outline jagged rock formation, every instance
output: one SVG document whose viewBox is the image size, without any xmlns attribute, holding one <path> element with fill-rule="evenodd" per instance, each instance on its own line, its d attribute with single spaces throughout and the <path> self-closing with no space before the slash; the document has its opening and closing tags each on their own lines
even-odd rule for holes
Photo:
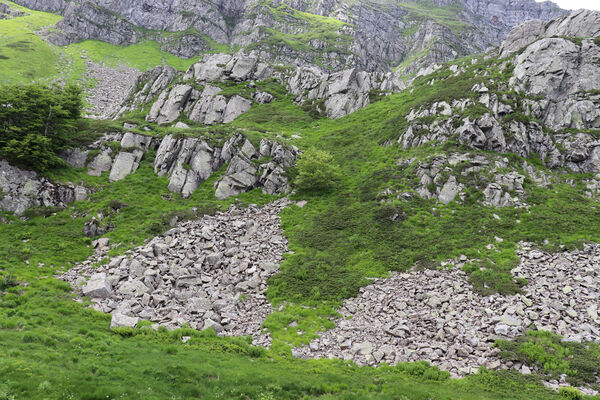
<svg viewBox="0 0 600 400">
<path fill-rule="evenodd" d="M 416 161 L 412 159 L 401 159 L 398 164 L 413 180 L 411 185 L 417 195 L 426 199 L 435 199 L 444 204 L 448 204 L 453 201 L 464 201 L 466 196 L 466 189 L 476 189 L 483 194 L 482 204 L 486 206 L 501 207 L 527 207 L 525 191 L 523 185 L 526 177 L 515 171 L 505 172 L 510 165 L 509 160 L 498 156 L 494 157 L 464 153 L 452 153 L 435 155 L 423 161 Z M 413 196 L 413 192 L 396 192 L 390 189 L 386 189 L 381 193 L 381 197 L 389 200 L 394 197 L 398 199 L 407 199 Z M 525 170 L 529 171 L 526 166 Z"/>
<path fill-rule="evenodd" d="M 300 152 L 295 148 L 273 141 L 262 139 L 258 151 L 252 143 L 241 134 L 235 134 L 219 146 L 209 145 L 210 138 L 192 138 L 178 139 L 168 134 L 164 139 L 128 132 L 129 133 L 107 135 L 86 149 L 76 149 L 66 152 L 63 156 L 70 165 L 77 168 L 88 168 L 88 174 L 98 176 L 106 172 L 110 173 L 109 178 L 111 182 L 123 179 L 138 169 L 142 158 L 149 149 L 156 149 L 156 156 L 153 163 L 155 171 L 159 176 L 166 175 L 170 177 L 169 190 L 188 197 L 205 181 L 225 164 L 229 165 L 223 177 L 216 185 L 216 195 L 220 200 L 260 187 L 266 194 L 281 194 L 290 189 L 286 169 L 294 165 Z M 111 145 L 117 142 L 119 146 Z M 121 150 L 115 151 L 116 146 Z"/>
<path fill-rule="evenodd" d="M 428 157 L 399 159 L 398 165 L 410 190 L 387 188 L 380 193 L 381 200 L 386 202 L 418 196 L 447 204 L 452 201 L 464 202 L 470 191 L 481 194 L 478 201 L 483 205 L 497 207 L 527 207 L 526 179 L 538 186 L 547 186 L 551 183 L 577 184 L 561 177 L 563 170 L 579 173 L 600 173 L 600 142 L 597 138 L 600 125 L 600 44 L 598 28 L 600 12 L 578 11 L 545 25 L 538 21 L 532 21 L 514 29 L 499 52 L 507 52 L 507 57 L 497 59 L 493 52 L 477 59 L 445 66 L 432 66 L 419 84 L 432 84 L 436 79 L 461 78 L 475 83 L 470 90 L 455 94 L 445 100 L 433 100 L 411 110 L 404 118 L 407 126 L 399 136 L 396 145 L 409 152 L 416 148 L 461 145 L 473 152 L 449 153 L 443 150 Z M 539 158 L 545 166 L 555 172 L 545 172 L 524 161 L 510 160 L 490 153 L 515 154 L 524 158 Z M 587 196 L 597 199 L 598 179 L 584 180 Z M 522 32 L 540 28 L 533 36 Z M 528 37 L 533 43 L 524 43 L 521 37 Z M 384 146 L 394 145 L 393 141 L 387 141 Z M 575 38 L 561 35 L 582 35 Z"/>
<path fill-rule="evenodd" d="M 369 73 L 353 69 L 331 74 L 324 73 L 316 68 L 281 68 L 262 61 L 254 54 L 240 53 L 236 55 L 220 54 L 204 56 L 203 60 L 191 66 L 185 74 L 178 74 L 170 67 L 158 67 L 140 77 L 136 86 L 141 89 L 132 93 L 129 102 L 120 110 L 119 115 L 153 102 L 146 120 L 160 124 L 171 123 L 184 116 L 192 121 L 209 125 L 220 123 L 229 123 L 250 109 L 253 104 L 262 104 L 270 102 L 275 98 L 273 94 L 261 89 L 261 82 L 273 80 L 284 86 L 295 97 L 294 101 L 300 104 L 310 103 L 318 106 L 322 104 L 322 110 L 329 118 L 339 118 L 369 105 L 369 94 L 373 91 L 380 93 L 391 93 L 404 87 L 391 73 Z M 229 85 L 247 81 L 246 86 L 238 88 L 237 94 L 228 89 Z"/>
<path fill-rule="evenodd" d="M 342 316 L 335 328 L 324 333 L 308 346 L 293 350 L 296 357 L 330 357 L 351 359 L 361 365 L 392 364 L 408 361 L 427 360 L 456 376 L 463 376 L 474 372 L 483 365 L 490 369 L 516 368 L 525 373 L 532 373 L 525 365 L 502 362 L 498 349 L 494 347 L 494 340 L 513 338 L 524 333 L 532 326 L 539 330 L 549 330 L 564 336 L 565 340 L 600 342 L 600 304 L 597 297 L 600 274 L 600 247 L 596 245 L 566 253 L 550 254 L 533 249 L 525 243 L 519 253 L 521 262 L 512 272 L 518 278 L 524 278 L 528 281 L 523 294 L 507 296 L 496 294 L 486 297 L 473 292 L 461 267 L 468 259 L 453 260 L 454 267 L 437 270 L 422 270 L 409 273 L 393 273 L 390 278 L 375 280 L 371 285 L 361 289 L 359 297 L 345 301 L 339 312 Z"/>
<path fill-rule="evenodd" d="M 285 169 L 293 166 L 299 154 L 298 150 L 278 143 L 263 139 L 260 143 L 258 151 L 250 141 L 238 133 L 226 141 L 222 147 L 211 148 L 205 140 L 193 138 L 178 140 L 171 136 L 165 137 L 158 149 L 154 163 L 155 171 L 160 175 L 168 174 L 170 178 L 169 190 L 182 193 L 184 197 L 190 196 L 198 187 L 204 181 L 225 164 L 229 164 L 224 176 L 216 185 L 216 197 L 222 199 L 237 195 L 257 187 L 262 187 L 263 192 L 271 194 L 281 194 L 290 189 Z M 259 165 L 258 160 L 262 161 Z"/>
<path fill-rule="evenodd" d="M 67 150 L 60 155 L 73 168 L 87 168 L 89 176 L 98 176 L 108 172 L 110 182 L 120 181 L 137 170 L 144 156 L 150 149 L 157 150 L 153 168 L 159 176 L 167 175 L 170 181 L 168 189 L 187 198 L 205 181 L 225 164 L 229 164 L 223 176 L 215 185 L 216 198 L 223 199 L 257 188 L 268 194 L 283 194 L 290 190 L 287 169 L 293 167 L 300 153 L 295 147 L 264 139 L 260 141 L 258 149 L 241 134 L 235 134 L 219 146 L 209 145 L 209 139 L 203 138 L 178 139 L 169 134 L 163 139 L 151 136 L 128 132 L 108 134 L 85 149 L 79 148 Z M 90 192 L 84 186 L 58 185 L 32 171 L 25 171 L 10 165 L 5 160 L 0 160 L 0 211 L 8 211 L 20 215 L 33 206 L 64 207 L 71 202 L 85 200 Z M 93 237 L 104 234 L 94 221 L 86 230 L 86 235 Z"/>
<path fill-rule="evenodd" d="M 538 40 L 544 38 L 555 38 L 559 37 L 582 38 L 595 37 L 600 36 L 600 27 L 598 24 L 598 13 L 593 11 L 581 10 L 569 14 L 546 23 L 541 20 L 535 20 L 529 21 L 518 26 L 511 30 L 506 39 L 502 44 L 499 55 L 503 58 L 513 54 L 527 47 Z"/>
<path fill-rule="evenodd" d="M 534 121 L 529 122 L 513 121 L 505 124 L 503 117 L 513 112 L 512 108 L 498 99 L 496 95 L 489 96 L 486 88 L 474 87 L 473 91 L 477 93 L 484 93 L 479 99 L 479 104 L 487 104 L 489 112 L 473 120 L 469 117 L 463 117 L 461 111 L 473 106 L 475 102 L 469 99 L 459 100 L 454 100 L 451 105 L 445 102 L 435 103 L 428 109 L 413 110 L 406 118 L 410 125 L 408 129 L 399 137 L 398 142 L 405 149 L 420 146 L 432 142 L 443 143 L 452 138 L 457 138 L 460 143 L 475 149 L 489 150 L 501 153 L 514 153 L 528 158 L 536 153 L 551 168 L 564 166 L 570 154 L 564 155 L 558 150 L 554 138 L 544 132 L 541 125 Z M 434 115 L 439 106 L 449 110 L 449 119 L 437 120 L 432 123 L 422 122 L 427 116 Z M 588 168 L 584 162 L 581 168 Z"/>
<path fill-rule="evenodd" d="M 65 185 L 57 185 L 50 182 L 47 178 L 43 177 L 32 171 L 23 170 L 13 166 L 4 160 L 0 160 L 0 211 L 8 211 L 20 216 L 28 209 L 35 206 L 54 207 L 65 207 L 69 202 L 85 200 L 89 194 L 89 190 L 83 186 Z"/>
<path fill-rule="evenodd" d="M 259 209 L 254 206 L 244 209 L 233 208 L 213 216 L 204 216 L 201 220 L 183 223 L 123 256 L 116 257 L 106 265 L 97 267 L 93 264 L 105 256 L 102 252 L 65 273 L 61 278 L 71 283 L 78 293 L 92 298 L 95 309 L 113 314 L 112 326 L 136 326 L 139 317 L 170 328 L 181 327 L 185 322 L 195 329 L 213 328 L 218 334 L 228 336 L 252 335 L 257 345 L 270 346 L 270 337 L 262 332 L 262 323 L 272 309 L 265 296 L 267 279 L 277 272 L 283 255 L 287 250 L 287 240 L 282 236 L 278 214 L 290 201 L 283 199 Z"/>
<path fill-rule="evenodd" d="M 407 59 L 411 65 L 402 65 L 401 72 L 404 76 L 432 63 L 445 61 L 457 56 L 481 51 L 492 45 L 498 45 L 510 28 L 528 19 L 549 19 L 562 14 L 563 10 L 549 2 L 537 3 L 533 0 L 494 0 L 476 1 L 472 0 L 401 3 L 366 0 L 351 2 L 345 0 L 309 1 L 254 0 L 182 1 L 175 4 L 166 0 L 158 0 L 142 4 L 133 0 L 116 2 L 108 0 L 80 1 L 50 0 L 16 0 L 19 4 L 48 11 L 60 12 L 65 17 L 51 34 L 51 40 L 59 45 L 92 38 L 116 44 L 132 44 L 149 37 L 163 44 L 164 49 L 180 56 L 196 55 L 214 47 L 213 41 L 223 45 L 236 46 L 259 51 L 262 58 L 281 63 L 296 65 L 319 65 L 328 70 L 337 71 L 354 67 L 370 71 L 388 71 L 390 65 L 398 65 Z"/>
<path fill-rule="evenodd" d="M 579 129 L 600 129 L 600 42 L 598 38 L 600 34 L 600 12 L 580 11 L 553 22 L 533 36 L 536 40 L 529 45 L 516 57 L 514 75 L 510 82 L 511 86 L 532 96 L 543 96 L 543 100 L 537 101 L 528 102 L 529 114 L 542 121 L 551 129 L 556 130 L 568 128 Z M 503 45 L 502 54 L 509 54 L 521 46 L 521 41 L 513 39 L 512 35 Z M 533 22 L 515 29 L 515 36 L 521 31 L 538 25 Z"/>
<path fill-rule="evenodd" d="M 452 138 L 471 148 L 489 150 L 501 153 L 514 153 L 527 158 L 537 154 L 549 169 L 565 167 L 576 172 L 600 172 L 600 148 L 596 137 L 587 130 L 600 128 L 600 46 L 597 37 L 580 37 L 576 39 L 552 37 L 540 39 L 524 47 L 522 52 L 504 61 L 499 68 L 502 74 L 514 60 L 514 69 L 508 82 L 486 82 L 485 73 L 481 75 L 483 83 L 474 86 L 469 97 L 448 102 L 442 101 L 414 110 L 406 117 L 410 127 L 400 136 L 398 142 L 406 149 L 433 142 L 442 143 Z M 549 24 L 551 34 L 598 34 L 598 28 L 587 28 L 600 23 L 600 12 L 581 11 Z M 529 26 L 538 26 L 538 22 L 531 22 L 515 29 L 503 46 L 504 51 L 515 51 L 522 45 L 516 34 Z M 498 95 L 503 89 L 525 95 L 523 99 L 517 102 L 507 94 Z M 454 65 L 452 69 L 457 77 L 462 71 Z M 497 86 L 498 90 L 494 91 L 488 88 L 486 84 Z M 577 133 L 567 132 L 566 129 L 582 130 Z M 469 114 L 468 111 L 478 108 L 479 112 Z M 525 117 L 516 117 L 521 112 Z"/>
</svg>

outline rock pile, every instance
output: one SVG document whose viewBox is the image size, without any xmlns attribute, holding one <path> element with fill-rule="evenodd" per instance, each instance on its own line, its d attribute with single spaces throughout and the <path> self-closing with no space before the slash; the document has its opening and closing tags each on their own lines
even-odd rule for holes
<svg viewBox="0 0 600 400">
<path fill-rule="evenodd" d="M 267 279 L 278 271 L 280 261 L 287 250 L 287 241 L 281 234 L 279 212 L 290 203 L 287 199 L 281 199 L 262 208 L 251 206 L 245 209 L 232 207 L 226 212 L 204 217 L 198 221 L 185 222 L 123 256 L 112 259 L 109 264 L 96 267 L 93 263 L 102 257 L 101 253 L 67 272 L 61 277 L 72 285 L 78 293 L 92 298 L 96 309 L 113 315 L 113 326 L 136 326 L 139 317 L 170 328 L 179 327 L 185 323 L 196 329 L 214 328 L 217 333 L 228 336 L 253 335 L 256 344 L 270 346 L 270 338 L 262 332 L 262 323 L 272 309 L 264 294 Z"/>
<path fill-rule="evenodd" d="M 362 365 L 374 365 L 385 362 L 392 364 L 408 361 L 427 360 L 456 376 L 462 376 L 474 372 L 483 365 L 491 369 L 506 368 L 527 368 L 500 360 L 499 350 L 493 347 L 495 339 L 510 339 L 525 333 L 531 327 L 541 330 L 549 330 L 564 336 L 564 340 L 600 342 L 600 245 L 589 246 L 584 249 L 552 255 L 536 250 L 525 244 L 520 251 L 521 262 L 512 272 L 517 277 L 529 280 L 523 294 L 507 296 L 496 294 L 486 298 L 474 293 L 464 272 L 459 267 L 466 261 L 466 257 L 452 269 L 414 271 L 410 273 L 392 273 L 390 278 L 374 280 L 372 285 L 362 288 L 359 297 L 345 301 L 339 312 L 343 315 L 335 329 L 325 332 L 308 346 L 294 350 L 295 357 L 333 357 L 353 360 Z"/>
<path fill-rule="evenodd" d="M 98 118 L 109 118 L 115 115 L 135 85 L 140 72 L 136 69 L 122 65 L 116 68 L 112 68 L 102 64 L 97 64 L 88 60 L 86 64 L 87 68 L 85 79 L 92 81 L 94 83 L 92 87 L 86 91 L 86 98 L 90 106 L 86 111 L 92 116 Z"/>
</svg>

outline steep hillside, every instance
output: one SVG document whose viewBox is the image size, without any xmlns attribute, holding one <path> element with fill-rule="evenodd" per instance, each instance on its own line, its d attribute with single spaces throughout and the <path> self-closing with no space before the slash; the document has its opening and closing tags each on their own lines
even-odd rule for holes
<svg viewBox="0 0 600 400">
<path fill-rule="evenodd" d="M 404 25 L 406 15 L 420 23 L 408 27 L 407 38 L 432 25 L 466 44 L 469 31 L 488 43 L 498 43 L 510 24 L 534 15 L 544 18 L 561 11 L 548 4 L 489 2 L 292 2 L 291 6 L 253 2 L 180 2 L 183 12 L 169 9 L 164 2 L 104 2 L 100 5 L 55 1 L 26 2 L 28 6 L 61 12 L 64 17 L 14 6 L 5 24 L 32 23 L 24 38 L 0 38 L 13 41 L 28 40 L 62 54 L 87 48 L 84 63 L 107 61 L 111 50 L 128 51 L 118 62 L 145 58 L 135 51 L 149 41 L 122 48 L 119 36 L 105 31 L 115 44 L 92 41 L 60 47 L 37 39 L 40 27 L 59 22 L 46 38 L 69 40 L 75 11 L 80 34 L 99 13 L 114 19 L 98 28 L 119 26 L 126 38 L 161 40 L 157 32 L 171 29 L 189 33 L 190 23 L 221 30 L 224 40 L 210 36 L 213 44 L 236 45 L 235 32 L 259 33 L 244 46 L 276 46 L 267 51 L 217 49 L 177 66 L 159 65 L 135 75 L 117 96 L 100 92 L 106 114 L 117 119 L 77 119 L 75 133 L 60 146 L 61 167 L 35 172 L 0 160 L 0 398 L 261 399 L 598 399 L 600 388 L 600 203 L 600 12 L 576 11 L 547 23 L 536 20 L 514 27 L 499 47 L 435 65 L 411 77 L 410 85 L 380 66 L 405 59 L 380 57 L 377 47 L 345 59 L 338 50 L 316 54 L 314 37 L 309 48 L 290 40 L 314 31 L 353 52 L 361 48 L 361 17 L 386 25 L 385 15 Z M 269 21 L 266 37 L 255 30 L 256 20 Z M 19 143 L 12 142 L 0 151 L 19 155 Z M 498 18 L 487 29 L 475 16 Z M 18 102 L 0 101 L 8 115 Z M 198 9 L 212 18 L 196 19 Z M 98 80 L 95 90 L 111 87 Z M 294 24 L 303 19 L 306 32 Z"/>
<path fill-rule="evenodd" d="M 564 12 L 550 2 L 537 3 L 533 0 L 513 1 L 450 1 L 446 0 L 397 2 L 388 0 L 334 1 L 274 1 L 270 0 L 222 1 L 185 1 L 172 4 L 163 0 L 143 4 L 133 1 L 52 1 L 20 0 L 16 3 L 35 9 L 61 13 L 64 17 L 48 35 L 53 43 L 63 45 L 88 39 L 96 39 L 119 45 L 131 45 L 149 38 L 160 43 L 163 50 L 188 58 L 214 49 L 216 43 L 234 49 L 256 50 L 264 58 L 285 64 L 300 65 L 312 64 L 334 71 L 355 67 L 370 71 L 386 71 L 391 67 L 398 67 L 401 75 L 411 75 L 424 66 L 481 51 L 492 45 L 498 45 L 512 26 L 529 19 L 547 20 Z"/>
</svg>

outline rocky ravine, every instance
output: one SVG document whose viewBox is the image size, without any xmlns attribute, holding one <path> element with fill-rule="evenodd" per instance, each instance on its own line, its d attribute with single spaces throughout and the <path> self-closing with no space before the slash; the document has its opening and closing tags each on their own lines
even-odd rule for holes
<svg viewBox="0 0 600 400">
<path fill-rule="evenodd" d="M 261 208 L 254 206 L 244 209 L 233 207 L 223 213 L 203 217 L 200 221 L 186 222 L 151 240 L 145 245 L 111 260 L 108 265 L 94 266 L 104 255 L 106 239 L 99 239 L 100 251 L 95 257 L 78 265 L 60 277 L 71 283 L 78 293 L 92 298 L 97 310 L 113 314 L 112 326 L 136 326 L 139 318 L 171 328 L 180 327 L 185 323 L 196 329 L 214 328 L 217 333 L 228 336 L 252 335 L 257 345 L 270 346 L 270 338 L 262 329 L 262 323 L 272 309 L 264 294 L 267 279 L 277 272 L 283 255 L 287 250 L 287 241 L 281 234 L 279 212 L 290 203 L 286 198 Z"/>
<path fill-rule="evenodd" d="M 333 357 L 353 360 L 362 365 L 391 364 L 407 361 L 427 360 L 458 377 L 474 372 L 483 365 L 491 369 L 515 367 L 528 374 L 529 368 L 502 362 L 493 344 L 495 339 L 510 339 L 525 333 L 532 326 L 539 330 L 549 330 L 564 336 L 565 340 L 600 342 L 600 245 L 587 246 L 584 250 L 553 254 L 543 253 L 525 244 L 519 252 L 521 262 L 512 272 L 516 278 L 525 278 L 529 282 L 523 289 L 525 294 L 506 296 L 496 294 L 486 297 L 474 293 L 465 273 L 460 268 L 467 260 L 453 262 L 442 269 L 414 271 L 409 273 L 392 273 L 390 278 L 374 280 L 373 284 L 361 289 L 359 297 L 346 300 L 339 311 L 342 315 L 335 329 L 325 332 L 308 346 L 293 350 L 296 357 Z"/>
</svg>

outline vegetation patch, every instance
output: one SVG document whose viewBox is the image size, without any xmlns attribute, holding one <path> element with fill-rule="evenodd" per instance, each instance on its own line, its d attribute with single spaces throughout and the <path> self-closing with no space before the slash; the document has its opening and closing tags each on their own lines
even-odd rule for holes
<svg viewBox="0 0 600 400">
<path fill-rule="evenodd" d="M 593 343 L 564 342 L 561 337 L 550 332 L 542 331 L 528 331 L 526 334 L 512 341 L 500 340 L 496 344 L 502 351 L 501 356 L 508 360 L 525 363 L 538 369 L 550 379 L 558 379 L 561 374 L 567 375 L 567 381 L 574 386 L 581 386 L 587 384 L 592 384 L 598 388 L 598 379 L 600 375 L 600 345 Z"/>
<path fill-rule="evenodd" d="M 46 86 L 33 84 L 26 86 L 0 86 L 0 156 L 13 164 L 24 167 L 44 171 L 57 166 L 63 165 L 63 161 L 59 158 L 58 153 L 66 148 L 70 138 L 76 135 L 75 124 L 80 119 L 82 105 L 81 96 L 81 90 L 75 86 L 68 86 L 64 88 L 50 88 Z"/>
</svg>

